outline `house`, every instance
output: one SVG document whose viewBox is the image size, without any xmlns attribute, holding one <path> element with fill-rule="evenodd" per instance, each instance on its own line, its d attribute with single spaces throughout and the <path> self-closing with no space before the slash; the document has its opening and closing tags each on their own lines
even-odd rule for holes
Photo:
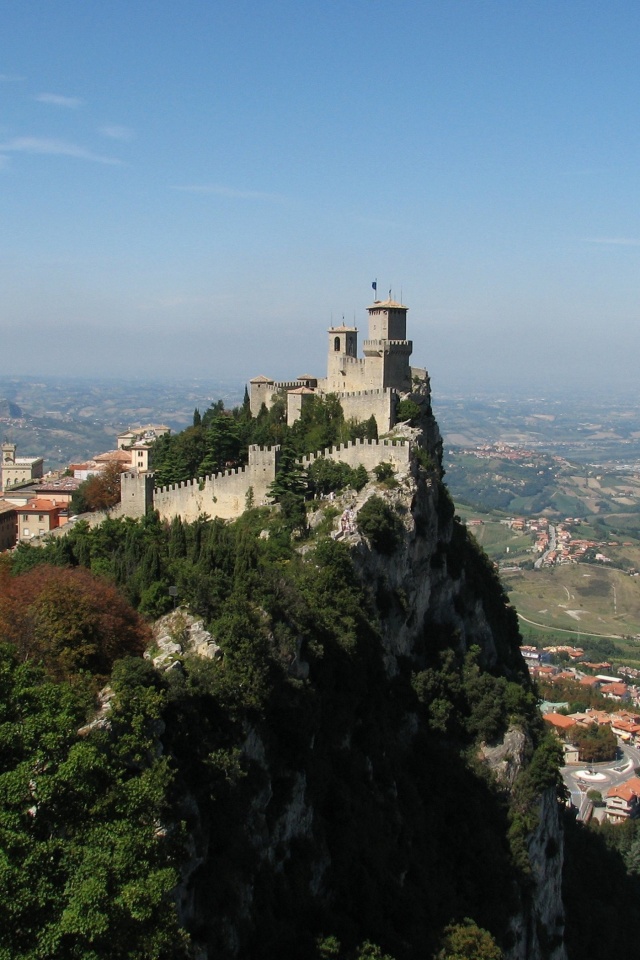
<svg viewBox="0 0 640 960">
<path fill-rule="evenodd" d="M 630 699 L 630 696 L 628 688 L 626 684 L 619 682 L 613 682 L 601 685 L 600 692 L 607 698 L 620 701 Z"/>
<path fill-rule="evenodd" d="M 547 713 L 557 713 L 561 710 L 569 709 L 569 702 L 562 702 L 540 701 L 538 705 L 539 710 L 543 715 Z"/>
<path fill-rule="evenodd" d="M 75 479 L 83 481 L 105 469 L 107 465 L 114 462 L 120 465 L 121 470 L 132 471 L 132 456 L 131 451 L 119 448 L 119 449 L 96 455 L 94 458 L 83 463 L 70 464 L 69 468 L 72 472 Z"/>
<path fill-rule="evenodd" d="M 136 443 L 141 442 L 150 445 L 159 437 L 172 432 L 168 426 L 161 424 L 147 424 L 147 425 L 130 428 L 117 436 L 117 445 L 118 449 L 128 449 Z"/>
<path fill-rule="evenodd" d="M 530 645 L 522 645 L 520 649 L 521 654 L 527 664 L 533 665 L 548 664 L 550 661 L 550 655 L 540 649 Z"/>
<path fill-rule="evenodd" d="M 555 731 L 560 735 L 565 733 L 575 725 L 575 720 L 571 717 L 552 712 L 543 714 L 543 719 L 552 726 Z"/>
<path fill-rule="evenodd" d="M 566 765 L 579 764 L 579 749 L 575 745 L 568 743 L 562 743 L 563 751 L 563 764 Z"/>
<path fill-rule="evenodd" d="M 613 714 L 611 720 L 611 728 L 615 735 L 626 742 L 636 742 L 640 736 L 640 724 L 635 720 L 630 719 L 625 716 Z"/>
<path fill-rule="evenodd" d="M 590 689 L 597 690 L 600 688 L 600 682 L 597 677 L 589 676 L 584 676 L 579 680 L 579 684 L 586 687 Z"/>
<path fill-rule="evenodd" d="M 15 505 L 6 501 L 0 500 L 0 552 L 14 547 L 17 541 L 17 510 Z"/>
<path fill-rule="evenodd" d="M 18 521 L 18 541 L 24 541 L 43 536 L 67 522 L 69 514 L 68 504 L 42 499 L 35 499 L 20 507 L 17 513 Z"/>
<path fill-rule="evenodd" d="M 81 481 L 72 477 L 45 477 L 44 479 L 18 487 L 7 492 L 4 499 L 14 504 L 19 508 L 34 499 L 44 499 L 54 501 L 58 504 L 70 502 Z"/>
<path fill-rule="evenodd" d="M 605 800 L 606 814 L 610 820 L 619 822 L 625 819 L 636 816 L 639 809 L 638 805 L 640 798 L 640 778 L 635 776 L 624 782 L 612 787 L 607 792 Z"/>
<path fill-rule="evenodd" d="M 0 478 L 0 491 L 6 491 L 18 485 L 43 476 L 43 470 L 44 459 L 40 457 L 16 457 L 16 444 L 6 442 L 1 445 Z"/>
</svg>

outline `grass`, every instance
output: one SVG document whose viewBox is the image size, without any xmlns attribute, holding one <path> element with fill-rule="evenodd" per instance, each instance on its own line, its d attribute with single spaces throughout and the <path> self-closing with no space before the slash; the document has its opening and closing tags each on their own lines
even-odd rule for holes
<svg viewBox="0 0 640 960">
<path fill-rule="evenodd" d="M 589 564 L 572 564 L 549 569 L 504 574 L 503 581 L 511 600 L 522 617 L 541 625 L 542 629 L 558 628 L 572 632 L 599 635 L 631 636 L 640 634 L 640 578 L 630 577 L 621 571 Z"/>
</svg>

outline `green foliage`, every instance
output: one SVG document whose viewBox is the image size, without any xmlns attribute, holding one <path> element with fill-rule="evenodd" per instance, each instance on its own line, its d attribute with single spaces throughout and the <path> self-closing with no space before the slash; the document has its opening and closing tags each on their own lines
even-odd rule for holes
<svg viewBox="0 0 640 960">
<path fill-rule="evenodd" d="M 422 413 L 421 407 L 413 400 L 406 398 L 399 401 L 396 410 L 396 422 L 404 422 L 406 421 L 413 422 L 419 419 Z"/>
<path fill-rule="evenodd" d="M 10 650 L 0 650 L 0 848 L 0 956 L 34 958 L 61 956 L 72 958 L 165 958 L 185 956 L 186 938 L 179 928 L 170 895 L 179 877 L 175 866 L 180 849 L 179 835 L 158 829 L 168 811 L 166 797 L 173 778 L 168 759 L 157 757 L 152 729 L 158 718 L 162 695 L 147 697 L 148 679 L 120 674 L 115 682 L 117 697 L 113 712 L 114 739 L 97 730 L 82 738 L 76 733 L 88 706 L 77 690 L 64 683 L 54 685 L 38 668 L 18 663 Z"/>
<path fill-rule="evenodd" d="M 545 790 L 552 789 L 562 798 L 565 792 L 560 772 L 560 767 L 563 761 L 561 746 L 553 733 L 549 731 L 545 731 L 538 743 L 529 764 L 521 770 L 514 785 L 509 813 L 510 824 L 508 836 L 514 862 L 525 876 L 530 875 L 531 869 L 527 846 L 527 839 L 538 824 L 540 796 Z"/>
<path fill-rule="evenodd" d="M 414 454 L 417 461 L 421 467 L 428 471 L 432 471 L 436 469 L 437 465 L 433 458 L 425 448 L 418 446 L 414 448 Z"/>
<path fill-rule="evenodd" d="M 196 837 L 206 836 L 209 854 L 191 880 L 194 899 L 207 906 L 207 922 L 200 931 L 209 954 L 228 958 L 231 927 L 237 956 L 401 960 L 432 956 L 444 945 L 437 935 L 457 917 L 475 917 L 473 937 L 465 920 L 452 949 L 472 937 L 486 952 L 506 935 L 517 879 L 526 866 L 526 831 L 535 820 L 536 789 L 555 780 L 552 760 L 534 754 L 534 775 L 517 786 L 518 804 L 509 822 L 508 800 L 477 767 L 474 743 L 499 738 L 510 722 L 521 724 L 538 745 L 541 726 L 526 679 L 518 683 L 517 633 L 489 565 L 456 528 L 452 546 L 441 543 L 441 561 L 457 571 L 457 612 L 473 611 L 480 597 L 499 647 L 509 648 L 488 673 L 481 649 L 464 652 L 473 632 L 471 613 L 464 640 L 445 621 L 416 626 L 415 661 L 400 657 L 394 677 L 388 675 L 382 636 L 412 614 L 400 588 L 362 582 L 348 546 L 328 538 L 304 545 L 304 557 L 293 548 L 285 497 L 301 493 L 283 483 L 280 512 L 250 509 L 233 525 L 201 516 L 196 522 L 110 521 L 94 531 L 79 523 L 62 551 L 49 545 L 38 552 L 46 562 L 101 569 L 150 615 L 167 601 L 166 586 L 176 584 L 180 599 L 208 623 L 224 655 L 216 661 L 184 656 L 180 668 L 160 677 L 145 660 L 118 662 L 112 678 L 116 697 L 109 730 L 75 736 L 83 717 L 68 724 L 69 746 L 59 747 L 65 770 L 59 801 L 84 826 L 47 834 L 50 844 L 74 843 L 73 854 L 57 854 L 44 872 L 28 863 L 30 930 L 54 929 L 52 956 L 180 957 L 182 948 L 168 894 L 176 882 L 183 817 Z M 359 512 L 374 550 L 392 555 L 404 534 L 400 517 L 381 497 L 372 497 Z M 314 412 L 308 423 L 314 430 L 347 429 L 336 407 Z M 209 431 L 224 414 L 214 408 L 196 429 Z M 258 837 L 280 837 L 265 856 Z M 278 427 L 265 411 L 252 427 Z M 14 750 L 15 730 L 8 730 L 0 749 Z M 300 832 L 289 833 L 293 810 L 300 810 Z M 25 806 L 24 796 L 11 780 L 5 789 Z M 463 797 L 464 817 L 451 816 Z M 444 494 L 438 507 L 449 523 Z M 30 760 L 20 787 L 35 768 Z M 251 890 L 251 912 L 246 911 L 246 890 Z M 4 899 L 11 906 L 11 884 Z"/>
<path fill-rule="evenodd" d="M 435 665 L 412 675 L 412 685 L 419 702 L 426 710 L 429 726 L 435 732 L 453 735 L 467 742 L 492 742 L 500 738 L 511 724 L 529 727 L 537 721 L 536 700 L 532 692 L 501 676 L 497 678 L 480 667 L 480 650 L 475 646 L 462 657 L 449 649 L 441 652 Z"/>
<path fill-rule="evenodd" d="M 368 499 L 360 509 L 357 516 L 357 524 L 359 532 L 369 540 L 372 546 L 377 552 L 388 555 L 393 554 L 400 544 L 404 530 L 401 520 L 395 511 L 381 498 L 374 495 Z"/>
<path fill-rule="evenodd" d="M 384 462 L 377 465 L 373 468 L 373 472 L 378 482 L 379 482 L 389 487 L 397 486 L 394 475 L 396 473 L 392 463 Z"/>
<path fill-rule="evenodd" d="M 610 726 L 606 725 L 591 724 L 587 727 L 576 724 L 567 731 L 567 739 L 578 747 L 580 760 L 588 763 L 593 762 L 600 762 L 614 759 L 617 755 L 617 739 Z"/>
<path fill-rule="evenodd" d="M 504 955 L 489 932 L 478 927 L 473 920 L 466 918 L 460 923 L 449 925 L 444 932 L 442 949 L 438 952 L 436 960 L 502 960 Z"/>
<path fill-rule="evenodd" d="M 361 465 L 355 470 L 347 464 L 321 457 L 314 461 L 310 466 L 308 470 L 309 491 L 320 496 L 325 496 L 331 492 L 341 490 L 348 486 L 356 490 L 360 490 L 367 483 L 368 477 L 366 469 Z"/>
</svg>

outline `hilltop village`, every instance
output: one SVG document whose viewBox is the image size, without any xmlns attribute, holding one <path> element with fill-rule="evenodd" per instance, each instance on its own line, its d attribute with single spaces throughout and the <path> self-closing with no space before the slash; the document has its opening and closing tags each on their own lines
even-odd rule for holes
<svg viewBox="0 0 640 960">
<path fill-rule="evenodd" d="M 42 457 L 18 457 L 16 443 L 3 443 L 0 512 L 0 549 L 9 549 L 17 542 L 38 540 L 74 519 L 70 511 L 71 497 L 82 481 L 114 464 L 121 472 L 121 502 L 111 509 L 110 516 L 142 517 L 150 509 L 157 510 L 162 520 L 177 517 L 189 522 L 203 514 L 230 520 L 242 514 L 248 499 L 257 504 L 266 503 L 279 466 L 280 446 L 249 446 L 247 464 L 164 487 L 156 486 L 153 469 L 153 445 L 169 428 L 163 425 L 152 424 L 132 428 L 117 437 L 117 449 L 96 455 L 89 463 L 70 464 L 65 476 L 45 475 Z M 363 356 L 358 357 L 358 328 L 342 325 L 329 327 L 326 377 L 304 375 L 288 381 L 277 381 L 261 373 L 249 381 L 250 413 L 256 418 L 262 409 L 270 409 L 277 400 L 286 402 L 286 422 L 291 427 L 313 397 L 337 396 L 346 419 L 358 423 L 374 420 L 378 439 L 356 440 L 306 456 L 305 467 L 323 456 L 355 468 L 362 466 L 368 471 L 385 461 L 396 471 L 407 471 L 412 457 L 412 437 L 398 435 L 397 429 L 401 400 L 409 399 L 426 414 L 430 414 L 430 390 L 427 370 L 409 365 L 414 343 L 407 338 L 407 307 L 391 298 L 368 306 L 368 335 L 362 344 Z M 90 517 L 92 523 L 101 521 L 103 514 Z"/>
</svg>

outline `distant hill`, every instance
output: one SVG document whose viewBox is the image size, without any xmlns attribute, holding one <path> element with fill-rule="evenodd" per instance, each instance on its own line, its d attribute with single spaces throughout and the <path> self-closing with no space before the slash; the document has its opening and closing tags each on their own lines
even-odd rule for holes
<svg viewBox="0 0 640 960">
<path fill-rule="evenodd" d="M 455 502 L 463 502 L 481 510 L 498 510 L 510 515 L 529 516 L 542 515 L 558 519 L 569 516 L 595 518 L 617 528 L 640 528 L 640 482 L 636 469 L 574 463 L 560 456 L 513 446 L 507 447 L 499 444 L 476 449 L 464 448 L 449 448 L 445 454 L 447 483 Z"/>
<path fill-rule="evenodd" d="M 23 416 L 22 410 L 19 406 L 8 399 L 3 397 L 4 398 L 0 398 L 0 419 L 17 419 Z"/>
</svg>

